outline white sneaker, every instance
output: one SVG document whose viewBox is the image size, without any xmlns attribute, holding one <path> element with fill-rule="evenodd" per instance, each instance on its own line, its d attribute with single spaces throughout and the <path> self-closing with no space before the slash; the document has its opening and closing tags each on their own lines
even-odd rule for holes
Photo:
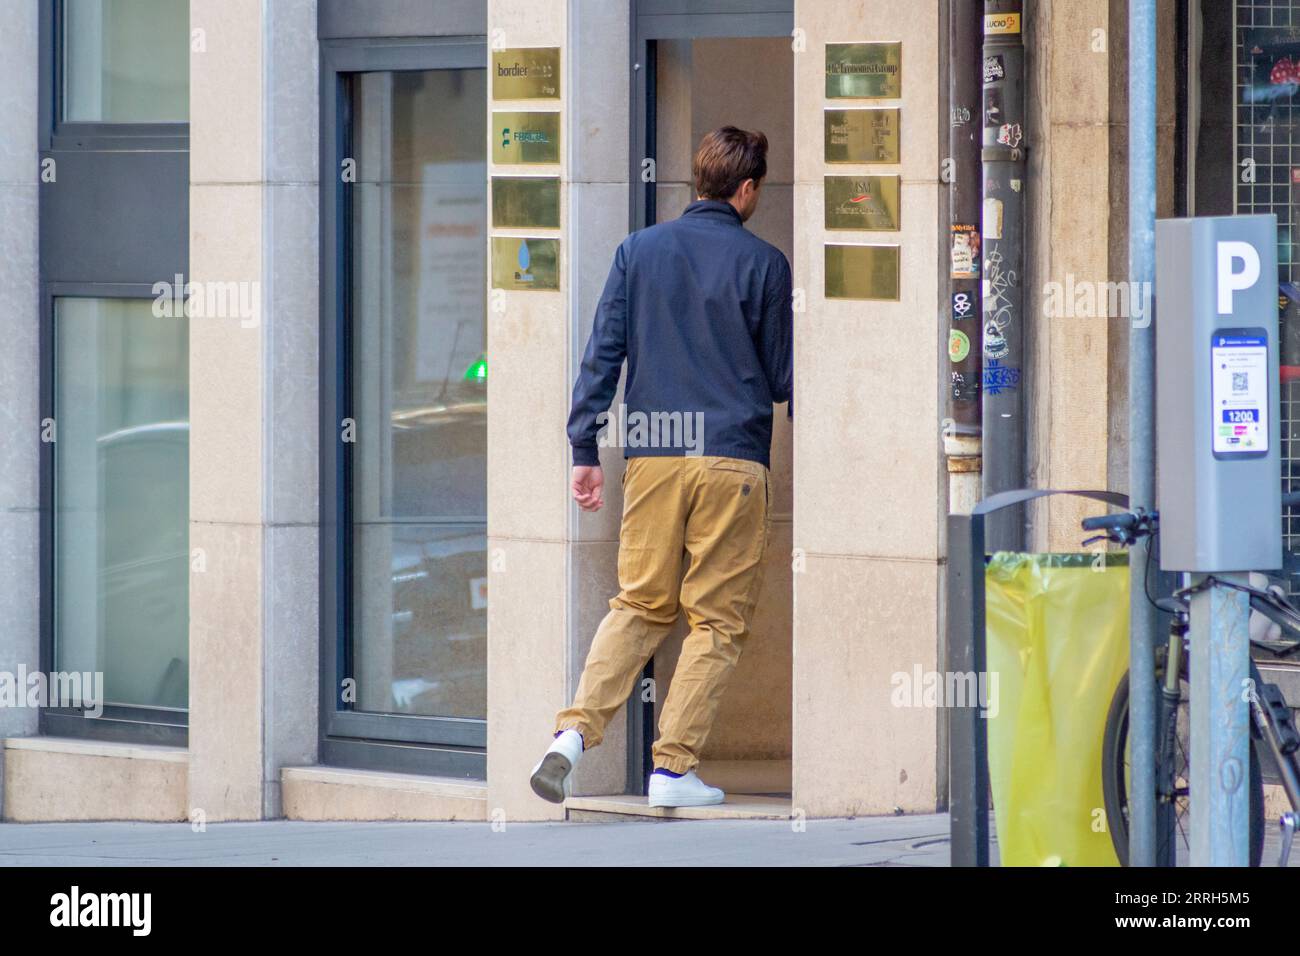
<svg viewBox="0 0 1300 956">
<path fill-rule="evenodd" d="M 693 769 L 676 778 L 659 773 L 652 773 L 649 780 L 648 799 L 649 807 L 691 807 L 716 805 L 724 802 L 725 794 L 722 789 L 710 786 L 701 781 Z"/>
<path fill-rule="evenodd" d="M 540 797 L 552 803 L 562 803 L 570 793 L 571 775 L 583 753 L 583 738 L 577 730 L 567 729 L 556 737 L 541 760 L 533 769 L 530 781 L 533 791 Z"/>
</svg>

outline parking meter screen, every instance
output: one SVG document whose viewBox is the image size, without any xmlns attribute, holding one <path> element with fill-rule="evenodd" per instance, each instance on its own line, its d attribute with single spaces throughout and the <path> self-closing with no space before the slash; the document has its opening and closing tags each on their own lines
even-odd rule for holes
<svg viewBox="0 0 1300 956">
<path fill-rule="evenodd" d="M 1211 346 L 1212 364 L 1213 452 L 1216 458 L 1258 457 L 1267 454 L 1269 438 L 1268 409 L 1268 339 L 1265 329 L 1221 329 L 1213 333 Z"/>
</svg>

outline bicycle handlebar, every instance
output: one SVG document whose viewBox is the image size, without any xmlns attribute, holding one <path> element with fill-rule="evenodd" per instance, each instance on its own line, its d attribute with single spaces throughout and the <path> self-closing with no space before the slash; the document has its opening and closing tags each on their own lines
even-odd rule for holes
<svg viewBox="0 0 1300 956">
<path fill-rule="evenodd" d="M 1098 516 L 1086 518 L 1082 521 L 1082 529 L 1086 531 L 1126 531 L 1132 529 L 1137 524 L 1137 517 L 1134 513 L 1126 513 Z"/>
<path fill-rule="evenodd" d="M 1102 539 L 1130 547 L 1139 539 L 1155 535 L 1158 527 L 1158 512 L 1148 512 L 1140 508 L 1134 511 L 1084 518 L 1080 526 L 1086 531 L 1097 531 L 1102 533 L 1084 541 L 1085 548 Z"/>
</svg>

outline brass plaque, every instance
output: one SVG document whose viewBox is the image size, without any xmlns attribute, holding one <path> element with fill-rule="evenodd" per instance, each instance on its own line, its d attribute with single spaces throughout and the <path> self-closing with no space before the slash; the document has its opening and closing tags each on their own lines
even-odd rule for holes
<svg viewBox="0 0 1300 956">
<path fill-rule="evenodd" d="M 896 301 L 900 298 L 900 245 L 854 245 L 826 244 L 825 249 L 825 296 L 829 299 L 842 299 Z"/>
<path fill-rule="evenodd" d="M 541 228 L 560 229 L 560 181 L 558 177 L 518 177 L 492 176 L 492 226 L 504 228 Z"/>
<path fill-rule="evenodd" d="M 825 227 L 829 230 L 854 230 L 897 231 L 900 227 L 900 207 L 901 177 L 897 175 L 878 176 L 825 176 L 824 183 Z"/>
<path fill-rule="evenodd" d="M 559 239 L 531 237 L 492 237 L 491 242 L 492 274 L 492 287 L 498 289 L 525 291 L 559 290 Z"/>
<path fill-rule="evenodd" d="M 492 52 L 492 97 L 496 100 L 541 99 L 558 99 L 560 95 L 560 48 L 556 47 L 498 49 Z"/>
<path fill-rule="evenodd" d="M 528 112 L 510 111 L 492 111 L 493 139 L 492 161 L 497 164 L 556 164 L 560 162 L 560 113 L 556 111 Z"/>
<path fill-rule="evenodd" d="M 825 97 L 830 98 L 892 99 L 902 97 L 901 74 L 901 62 L 902 44 L 898 42 L 884 43 L 827 43 L 825 66 L 826 80 Z"/>
<path fill-rule="evenodd" d="M 900 110 L 896 108 L 863 108 L 859 109 L 827 109 L 824 114 L 824 139 L 825 159 L 826 163 L 900 163 Z"/>
</svg>

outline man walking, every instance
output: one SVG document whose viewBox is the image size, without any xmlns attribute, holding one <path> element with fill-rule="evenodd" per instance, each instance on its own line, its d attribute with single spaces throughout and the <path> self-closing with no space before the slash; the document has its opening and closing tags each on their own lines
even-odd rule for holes
<svg viewBox="0 0 1300 956">
<path fill-rule="evenodd" d="M 684 609 L 690 626 L 661 715 L 649 788 L 649 806 L 676 807 L 720 804 L 725 794 L 698 779 L 695 769 L 730 676 L 743 648 L 760 588 L 762 558 L 769 534 L 769 459 L 773 406 L 792 398 L 791 272 L 784 254 L 743 227 L 756 208 L 766 170 L 767 139 L 763 134 L 725 126 L 704 136 L 692 162 L 697 198 L 679 218 L 627 236 L 616 252 L 576 383 L 568 432 L 573 451 L 572 495 L 582 509 L 596 512 L 604 502 L 604 480 L 597 453 L 598 437 L 626 359 L 625 418 L 662 427 L 628 429 L 625 448 L 624 503 L 618 559 L 619 591 L 596 634 L 572 705 L 557 714 L 554 741 L 533 772 L 530 783 L 538 795 L 557 804 L 569 794 L 571 774 L 584 751 L 599 744 L 609 720 L 625 703 L 640 673 Z M 693 422 L 702 424 L 702 436 L 687 436 Z M 622 430 L 610 423 L 604 443 Z"/>
</svg>

